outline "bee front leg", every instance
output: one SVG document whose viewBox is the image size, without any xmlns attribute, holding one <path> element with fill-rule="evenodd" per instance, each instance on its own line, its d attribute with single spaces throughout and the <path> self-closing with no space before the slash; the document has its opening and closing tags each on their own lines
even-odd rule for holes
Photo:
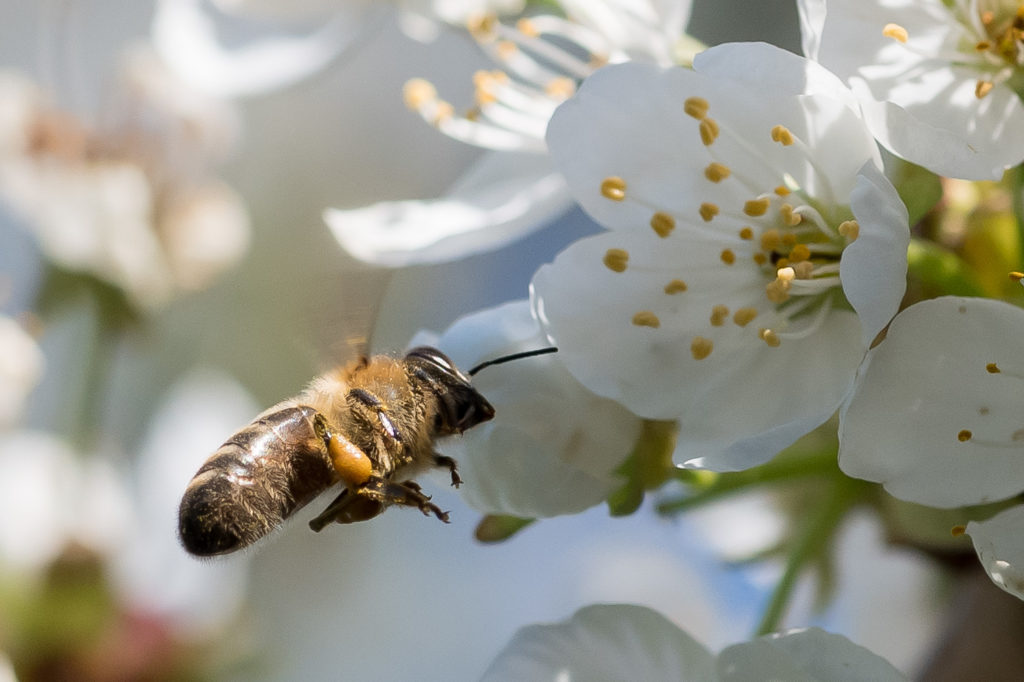
<svg viewBox="0 0 1024 682">
<path fill-rule="evenodd" d="M 436 453 L 434 453 L 433 458 L 435 465 L 442 467 L 446 467 L 450 470 L 452 486 L 458 488 L 462 482 L 462 480 L 457 470 L 457 462 L 453 458 Z"/>
</svg>

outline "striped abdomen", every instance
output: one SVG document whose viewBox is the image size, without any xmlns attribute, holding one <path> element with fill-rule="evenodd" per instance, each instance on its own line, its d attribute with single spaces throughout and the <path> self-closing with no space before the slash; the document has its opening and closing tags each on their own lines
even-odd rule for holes
<svg viewBox="0 0 1024 682">
<path fill-rule="evenodd" d="M 269 412 L 235 434 L 210 457 L 193 478 L 185 492 L 179 510 L 179 534 L 184 547 L 192 554 L 204 556 L 227 553 L 250 545 L 268 533 L 337 480 L 322 434 L 318 435 L 315 420 L 320 416 L 312 407 L 294 405 Z"/>
</svg>

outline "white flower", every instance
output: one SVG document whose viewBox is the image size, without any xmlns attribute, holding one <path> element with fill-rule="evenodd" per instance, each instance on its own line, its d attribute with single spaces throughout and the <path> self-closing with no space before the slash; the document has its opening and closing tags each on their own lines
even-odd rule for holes
<svg viewBox="0 0 1024 682">
<path fill-rule="evenodd" d="M 234 142 L 236 122 L 233 111 L 221 103 L 191 91 L 165 70 L 152 53 L 142 48 L 126 53 L 118 89 L 97 125 L 90 127 L 71 114 L 51 108 L 43 93 L 19 73 L 0 73 L 0 196 L 8 202 L 38 240 L 47 258 L 66 269 L 89 272 L 123 289 L 133 301 L 148 307 L 164 302 L 175 290 L 206 287 L 212 277 L 238 260 L 248 246 L 249 220 L 239 196 L 212 175 L 211 168 L 224 157 Z"/>
<path fill-rule="evenodd" d="M 1024 160 L 1024 108 L 1016 92 L 1023 76 L 1024 48 L 1018 24 L 1018 1 L 999 0 L 799 0 L 805 54 L 846 80 L 860 98 L 866 118 L 877 139 L 895 154 L 943 175 L 972 179 L 999 179 L 1005 169 Z"/>
<path fill-rule="evenodd" d="M 21 413 L 25 399 L 40 379 L 45 365 L 45 359 L 34 339 L 14 319 L 0 314 L 0 428 L 9 426 L 17 420 Z"/>
<path fill-rule="evenodd" d="M 895 317 L 884 341 L 869 353 L 858 375 L 854 394 L 840 414 L 840 467 L 850 476 L 882 483 L 889 493 L 902 499 L 943 509 L 1005 500 L 1024 491 L 1024 474 L 1019 461 L 1024 451 L 1024 364 L 1020 360 L 1021 339 L 1024 335 L 1024 313 L 1019 308 L 991 299 L 944 297 L 915 304 Z"/>
<path fill-rule="evenodd" d="M 49 434 L 31 431 L 12 431 L 0 436 L 0 514 L 9 521 L 0 525 L 0 562 L 7 568 L 30 574 L 44 568 L 71 544 L 78 544 L 104 555 L 114 553 L 123 539 L 131 511 L 123 480 L 108 460 L 99 456 L 86 458 L 80 456 L 65 442 Z"/>
<path fill-rule="evenodd" d="M 576 242 L 534 276 L 536 312 L 570 372 L 588 388 L 649 419 L 680 419 L 677 459 L 686 465 L 724 471 L 757 466 L 830 417 L 840 404 L 868 345 L 895 313 L 904 290 L 908 233 L 906 209 L 880 171 L 876 144 L 856 113 L 852 95 L 830 74 L 812 62 L 764 44 L 730 44 L 698 54 L 693 71 L 636 64 L 613 66 L 597 72 L 554 116 L 547 135 L 551 150 L 583 209 L 612 231 Z"/>
<path fill-rule="evenodd" d="M 604 501 L 612 490 L 623 482 L 612 473 L 629 454 L 640 432 L 640 420 L 612 401 L 594 396 L 571 377 L 555 355 L 517 360 L 483 369 L 474 379 L 474 384 L 495 408 L 496 418 L 467 431 L 461 437 L 441 442 L 438 447 L 458 461 L 464 484 L 459 490 L 468 503 L 484 513 L 513 515 L 527 519 L 579 512 Z M 434 342 L 465 371 L 482 362 L 518 352 L 543 348 L 549 345 L 530 312 L 529 302 L 522 300 L 481 311 L 459 319 Z M 416 343 L 428 341 L 422 335 Z"/>
<path fill-rule="evenodd" d="M 895 317 L 883 342 L 869 353 L 858 375 L 855 392 L 840 414 L 840 466 L 848 475 L 882 483 L 888 492 L 901 499 L 943 509 L 995 502 L 1019 495 L 1024 488 L 1020 459 L 1024 451 L 1024 365 L 1020 360 L 1020 340 L 1024 335 L 1024 311 L 1000 301 L 976 298 L 944 297 L 915 304 Z M 1014 507 L 988 520 L 966 525 L 984 566 L 996 584 L 1024 599 L 1024 554 L 1019 531 L 1024 508 Z"/>
<path fill-rule="evenodd" d="M 503 70 L 478 72 L 474 78 L 476 104 L 464 115 L 456 115 L 453 105 L 440 99 L 433 85 L 419 78 L 406 84 L 406 103 L 441 131 L 455 139 L 490 150 L 439 200 L 386 202 L 351 210 L 328 209 L 324 218 L 343 247 L 354 256 L 368 262 L 390 266 L 451 260 L 499 247 L 541 227 L 573 205 L 564 182 L 547 155 L 544 135 L 548 120 L 557 106 L 575 91 L 577 84 L 603 64 L 634 59 L 666 65 L 680 60 L 680 44 L 690 8 L 689 0 L 575 0 L 562 3 L 567 17 L 541 13 L 519 21 L 513 28 L 489 14 L 471 19 L 470 32 L 484 50 Z"/>
<path fill-rule="evenodd" d="M 780 633 L 727 647 L 717 657 L 682 630 L 653 610 L 634 605 L 611 604 L 584 607 L 564 623 L 528 626 L 520 630 L 483 676 L 485 682 L 529 680 L 537 682 L 575 680 L 602 681 L 624 680 L 710 682 L 738 682 L 750 680 L 826 680 L 833 682 L 860 680 L 875 682 L 906 679 L 886 661 L 843 637 L 815 628 Z"/>
<path fill-rule="evenodd" d="M 970 521 L 966 527 L 966 533 L 971 536 L 975 549 L 984 568 L 994 583 L 1004 590 L 1020 599 L 1024 599 L 1024 543 L 1021 538 L 1021 529 L 1024 525 L 1024 506 L 1018 505 L 1003 511 L 989 519 L 982 521 Z"/>
</svg>

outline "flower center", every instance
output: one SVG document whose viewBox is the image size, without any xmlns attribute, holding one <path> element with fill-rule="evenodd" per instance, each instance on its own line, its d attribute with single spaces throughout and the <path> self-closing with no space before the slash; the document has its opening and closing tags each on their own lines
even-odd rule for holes
<svg viewBox="0 0 1024 682">
<path fill-rule="evenodd" d="M 825 201 L 810 196 L 794 177 L 738 133 L 709 115 L 711 105 L 703 98 L 691 97 L 683 104 L 684 113 L 697 121 L 697 134 L 713 160 L 702 171 L 710 192 L 727 183 L 736 203 L 724 206 L 710 200 L 697 205 L 693 215 L 677 215 L 658 206 L 656 202 L 630 190 L 626 179 L 615 175 L 604 179 L 599 190 L 604 199 L 617 202 L 635 202 L 651 210 L 649 224 L 655 239 L 690 239 L 711 246 L 716 260 L 691 264 L 701 272 L 700 281 L 717 282 L 716 290 L 738 290 L 722 282 L 722 275 L 739 280 L 740 289 L 750 294 L 738 305 L 716 300 L 707 311 L 707 331 L 691 337 L 691 356 L 700 361 L 712 355 L 716 333 L 729 328 L 740 328 L 745 337 L 775 348 L 787 339 L 802 338 L 817 330 L 833 306 L 834 292 L 841 289 L 839 270 L 841 254 L 845 246 L 857 238 L 859 227 L 846 206 L 834 206 L 830 195 Z M 706 301 L 710 292 L 695 288 L 696 278 L 688 278 L 685 265 L 678 271 L 667 277 L 661 292 L 662 300 L 654 300 L 650 309 L 637 311 L 630 320 L 634 325 L 656 329 L 662 327 L 662 316 L 679 307 L 665 300 L 690 295 Z M 816 166 L 806 144 L 788 128 L 778 124 L 762 133 L 793 154 L 792 162 L 811 168 L 815 186 L 828 195 L 832 194 L 830 183 Z M 663 270 L 634 260 L 626 249 L 612 248 L 603 255 L 604 266 L 617 274 Z M 767 188 L 742 167 L 770 168 L 780 182 Z M 716 141 L 724 135 L 731 144 L 719 156 Z M 744 158 L 726 159 L 735 156 L 737 147 Z"/>
<path fill-rule="evenodd" d="M 943 58 L 958 64 L 964 63 L 964 55 L 968 56 L 968 62 L 984 73 L 976 82 L 975 94 L 978 99 L 984 98 L 995 86 L 1011 79 L 1024 64 L 1024 3 L 1002 0 L 953 0 L 950 10 L 956 20 L 966 31 L 956 54 L 939 55 L 931 54 L 925 56 Z M 897 24 L 887 24 L 882 31 L 884 35 L 906 45 L 908 49 L 914 49 L 909 42 L 912 38 L 905 28 Z"/>
</svg>

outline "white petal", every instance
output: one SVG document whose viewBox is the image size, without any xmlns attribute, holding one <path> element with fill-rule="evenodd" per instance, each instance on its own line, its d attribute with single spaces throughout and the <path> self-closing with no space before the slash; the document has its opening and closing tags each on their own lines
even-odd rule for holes
<svg viewBox="0 0 1024 682">
<path fill-rule="evenodd" d="M 912 305 L 894 319 L 883 342 L 870 352 L 858 375 L 853 397 L 840 413 L 840 467 L 850 476 L 883 483 L 887 491 L 900 499 L 943 508 L 991 502 L 1015 495 L 1024 489 L 1024 472 L 1019 465 L 1024 446 L 1020 438 L 1024 424 L 1024 405 L 1019 340 L 1024 337 L 1024 312 L 1012 305 L 988 299 L 945 297 Z M 985 366 L 996 362 L 1004 373 L 990 374 Z M 966 429 L 974 437 L 962 443 L 958 437 Z"/>
<path fill-rule="evenodd" d="M 157 6 L 153 21 L 152 38 L 159 53 L 184 80 L 209 93 L 225 97 L 255 95 L 279 89 L 306 78 L 320 70 L 341 54 L 359 35 L 364 28 L 361 21 L 342 12 L 311 35 L 294 38 L 266 38 L 231 50 L 221 45 L 217 37 L 213 20 L 202 8 L 200 0 L 161 0 Z"/>
<path fill-rule="evenodd" d="M 829 633 L 817 628 L 809 628 L 771 635 L 729 647 L 721 652 L 718 659 L 719 679 L 723 682 L 744 682 L 756 680 L 785 680 L 789 682 L 898 682 L 906 679 L 887 661 L 840 635 Z"/>
<path fill-rule="evenodd" d="M 499 248 L 545 226 L 548 221 L 568 210 L 573 205 L 561 175 L 553 171 L 546 155 L 504 152 L 484 153 L 443 198 L 435 200 L 386 202 L 351 210 L 328 209 L 323 216 L 336 238 L 353 257 L 373 264 L 397 267 L 413 264 L 444 262 Z"/>
<path fill-rule="evenodd" d="M 0 428 L 9 427 L 20 415 L 26 397 L 38 382 L 45 366 L 45 359 L 34 339 L 13 319 L 0 313 Z"/>
<path fill-rule="evenodd" d="M 641 680 L 653 682 L 676 680 L 716 682 L 714 658 L 703 646 L 658 613 L 645 607 L 630 605 L 594 605 L 579 610 L 569 621 L 557 624 L 527 626 L 520 630 L 492 664 L 482 678 L 486 682 L 520 682 L 524 680 L 544 682 Z"/>
<path fill-rule="evenodd" d="M 859 225 L 859 237 L 843 251 L 840 269 L 840 275 L 845 295 L 861 319 L 863 344 L 866 349 L 897 311 L 906 289 L 907 251 L 910 240 L 908 211 L 891 183 L 872 163 L 866 163 L 857 177 L 857 184 L 850 198 L 850 206 Z"/>
<path fill-rule="evenodd" d="M 546 517 L 578 512 L 602 502 L 619 482 L 612 472 L 631 451 L 640 430 L 640 421 L 617 404 L 589 393 L 562 367 L 556 354 L 519 360 L 481 370 L 473 382 L 496 408 L 495 420 L 473 427 L 460 438 L 447 440 L 440 447 L 459 462 L 464 484 L 460 491 L 473 507 L 486 513 L 508 514 L 528 518 Z M 484 310 L 458 320 L 438 340 L 438 345 L 463 369 L 511 353 L 549 346 L 531 314 L 528 301 L 523 300 Z"/>
<path fill-rule="evenodd" d="M 1014 506 L 985 521 L 977 522 L 973 521 L 967 524 L 966 533 L 971 536 L 975 549 L 984 568 L 994 583 L 1002 589 L 1019 598 L 1024 600 L 1024 542 L 1021 531 L 1024 526 L 1024 506 Z"/>
<path fill-rule="evenodd" d="M 821 63 L 851 85 L 862 103 L 864 114 L 878 140 L 895 154 L 943 175 L 972 179 L 999 179 L 1004 169 L 1019 162 L 1024 155 L 1024 106 L 1008 86 L 999 84 L 981 100 L 975 96 L 975 85 L 984 72 L 971 65 L 974 55 L 957 53 L 972 38 L 939 0 L 879 0 L 875 2 L 853 1 L 828 3 L 824 21 L 810 19 L 810 13 L 821 9 L 801 6 L 805 31 L 820 21 L 817 36 L 808 39 L 818 44 L 817 56 Z M 883 27 L 890 22 L 904 27 L 910 36 L 906 46 L 883 35 Z"/>
</svg>

